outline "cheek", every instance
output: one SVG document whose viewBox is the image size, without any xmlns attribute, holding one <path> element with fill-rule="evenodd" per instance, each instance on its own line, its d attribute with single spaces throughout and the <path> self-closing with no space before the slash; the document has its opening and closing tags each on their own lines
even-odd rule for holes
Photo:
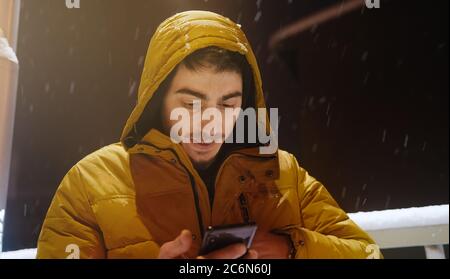
<svg viewBox="0 0 450 279">
<path fill-rule="evenodd" d="M 170 130 L 170 129 L 174 123 L 171 122 L 174 122 L 170 120 L 170 111 L 164 104 L 161 111 L 162 113 L 162 125 L 165 132 L 171 131 Z"/>
<path fill-rule="evenodd" d="M 170 129 L 180 120 L 172 120 L 170 119 L 172 111 L 176 108 L 175 103 L 175 101 L 169 98 L 163 102 L 161 112 L 162 116 L 162 122 L 163 128 L 165 133 L 170 133 Z"/>
</svg>

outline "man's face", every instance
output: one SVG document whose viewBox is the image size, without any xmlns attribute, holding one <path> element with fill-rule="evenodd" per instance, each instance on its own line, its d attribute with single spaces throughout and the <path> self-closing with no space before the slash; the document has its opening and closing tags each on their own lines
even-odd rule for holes
<svg viewBox="0 0 450 279">
<path fill-rule="evenodd" d="M 214 160 L 220 149 L 223 142 L 229 135 L 225 131 L 231 132 L 237 119 L 233 117 L 225 119 L 225 108 L 240 108 L 242 105 L 242 77 L 239 73 L 232 71 L 217 72 L 213 66 L 209 67 L 204 67 L 194 70 L 190 70 L 182 64 L 177 69 L 177 71 L 170 85 L 163 101 L 162 120 L 164 132 L 169 134 L 173 125 L 179 121 L 170 119 L 171 112 L 175 109 L 183 108 L 188 110 L 190 115 L 190 126 L 187 130 L 189 134 L 182 135 L 191 139 L 189 143 L 181 143 L 183 148 L 190 158 L 196 168 L 204 169 L 209 166 Z M 221 131 L 214 131 L 210 136 L 215 137 L 219 136 L 223 139 L 221 143 L 216 142 L 208 143 L 194 143 L 194 133 L 202 133 L 198 129 L 203 127 L 213 121 L 221 121 L 212 117 L 208 120 L 201 120 L 201 115 L 199 118 L 193 117 L 195 113 L 200 113 L 209 108 L 216 108 L 222 116 L 222 123 L 215 123 L 222 127 Z M 201 112 L 193 110 L 201 103 Z M 197 123 L 194 123 L 194 118 L 198 118 Z"/>
</svg>

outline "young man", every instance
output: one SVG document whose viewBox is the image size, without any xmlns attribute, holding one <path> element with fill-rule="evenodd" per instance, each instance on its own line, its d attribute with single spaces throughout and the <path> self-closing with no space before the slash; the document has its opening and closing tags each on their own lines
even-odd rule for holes
<svg viewBox="0 0 450 279">
<path fill-rule="evenodd" d="M 68 172 L 58 189 L 43 225 L 38 244 L 38 258 L 239 258 L 245 254 L 245 258 L 367 258 L 373 251 L 374 241 L 351 221 L 322 185 L 299 166 L 294 156 L 277 148 L 271 155 L 260 152 L 261 143 L 196 142 L 192 140 L 199 131 L 193 127 L 203 127 L 213 120 L 195 119 L 196 104 L 201 104 L 201 110 L 214 107 L 227 121 L 226 109 L 265 108 L 261 79 L 255 57 L 245 36 L 238 25 L 215 13 L 200 11 L 190 11 L 175 15 L 162 23 L 151 40 L 142 76 L 137 104 L 127 121 L 120 142 L 101 149 L 83 159 Z M 232 245 L 207 255 L 198 255 L 204 231 L 208 226 L 235 224 L 255 221 L 259 228 L 249 252 L 242 244 Z M 178 108 L 184 108 L 192 118 L 192 127 L 181 133 L 186 142 L 177 143 L 170 136 L 178 122 L 171 115 Z M 231 122 L 224 121 L 214 135 L 206 135 L 225 139 L 236 132 L 235 117 Z"/>
</svg>

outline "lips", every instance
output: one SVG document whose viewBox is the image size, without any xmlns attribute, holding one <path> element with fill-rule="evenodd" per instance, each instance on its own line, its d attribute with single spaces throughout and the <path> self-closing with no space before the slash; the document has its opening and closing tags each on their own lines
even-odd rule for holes
<svg viewBox="0 0 450 279">
<path fill-rule="evenodd" d="M 203 146 L 208 146 L 213 144 L 211 143 L 197 143 L 198 145 Z"/>
<path fill-rule="evenodd" d="M 193 143 L 189 144 L 194 150 L 201 151 L 203 152 L 211 150 L 214 146 L 214 143 Z"/>
</svg>

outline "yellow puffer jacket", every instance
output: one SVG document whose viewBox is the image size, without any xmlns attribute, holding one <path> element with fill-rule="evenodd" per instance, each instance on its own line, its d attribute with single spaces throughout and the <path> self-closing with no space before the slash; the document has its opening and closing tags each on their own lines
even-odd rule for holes
<svg viewBox="0 0 450 279">
<path fill-rule="evenodd" d="M 256 90 L 256 107 L 265 107 L 260 74 L 255 57 L 245 36 L 240 27 L 228 19 L 214 13 L 201 11 L 190 11 L 175 15 L 160 25 L 150 43 L 139 90 L 138 102 L 127 122 L 119 143 L 105 147 L 89 155 L 74 166 L 66 175 L 58 188 L 43 225 L 38 244 L 38 258 L 61 258 L 72 257 L 79 252 L 80 258 L 157 258 L 160 245 L 175 238 L 182 229 L 190 229 L 196 237 L 188 256 L 196 256 L 201 243 L 203 231 L 209 225 L 243 223 L 246 211 L 248 219 L 257 223 L 259 228 L 268 230 L 279 229 L 290 235 L 296 249 L 296 258 L 367 258 L 372 250 L 373 240 L 352 221 L 333 199 L 323 185 L 301 168 L 293 155 L 281 150 L 272 155 L 260 155 L 257 147 L 234 150 L 222 163 L 216 178 L 214 203 L 211 209 L 207 188 L 182 148 L 156 129 L 152 129 L 140 139 L 133 138 L 135 126 L 159 85 L 180 61 L 194 51 L 209 46 L 218 46 L 245 55 L 253 71 Z M 244 197 L 247 202 L 243 205 L 240 197 Z"/>
</svg>

